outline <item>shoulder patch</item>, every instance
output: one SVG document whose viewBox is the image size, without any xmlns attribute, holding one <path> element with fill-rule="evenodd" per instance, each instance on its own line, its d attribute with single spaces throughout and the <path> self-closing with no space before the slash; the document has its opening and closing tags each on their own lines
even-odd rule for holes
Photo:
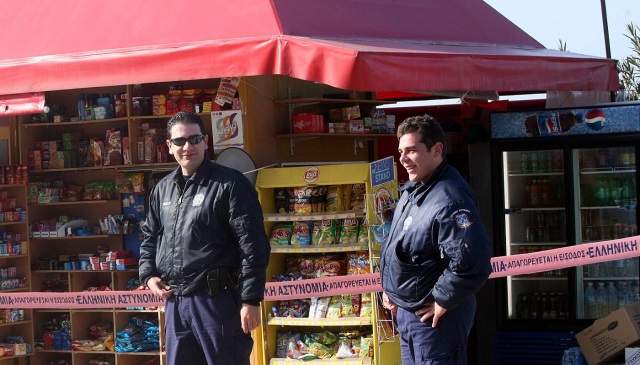
<svg viewBox="0 0 640 365">
<path fill-rule="evenodd" d="M 461 229 L 465 229 L 474 223 L 469 220 L 468 212 L 469 214 L 469 210 L 463 209 L 462 209 L 455 211 L 451 216 L 452 219 L 455 220 L 457 227 Z"/>
</svg>

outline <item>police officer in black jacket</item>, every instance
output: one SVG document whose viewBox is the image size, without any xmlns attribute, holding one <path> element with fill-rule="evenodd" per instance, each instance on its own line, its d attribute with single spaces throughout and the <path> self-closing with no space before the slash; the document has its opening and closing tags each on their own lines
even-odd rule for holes
<svg viewBox="0 0 640 365">
<path fill-rule="evenodd" d="M 142 230 L 145 237 L 140 249 L 139 278 L 159 297 L 166 299 L 165 314 L 165 337 L 167 364 L 172 365 L 226 365 L 230 364 L 249 365 L 253 341 L 250 334 L 260 323 L 260 303 L 263 299 L 270 248 L 263 224 L 263 216 L 255 188 L 244 175 L 233 169 L 216 164 L 207 158 L 208 138 L 202 119 L 196 113 L 180 112 L 171 117 L 167 124 L 167 145 L 180 166 L 157 184 L 151 192 L 147 218 Z"/>
</svg>

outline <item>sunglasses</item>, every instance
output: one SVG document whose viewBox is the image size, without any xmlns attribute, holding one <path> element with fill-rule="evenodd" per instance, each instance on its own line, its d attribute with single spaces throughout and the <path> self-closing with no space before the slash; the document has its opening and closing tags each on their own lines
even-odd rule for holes
<svg viewBox="0 0 640 365">
<path fill-rule="evenodd" d="M 170 139 L 171 143 L 177 146 L 183 146 L 185 145 L 187 141 L 192 145 L 198 144 L 203 141 L 204 137 L 204 135 L 191 135 L 193 136 L 185 137 L 181 137 Z"/>
</svg>

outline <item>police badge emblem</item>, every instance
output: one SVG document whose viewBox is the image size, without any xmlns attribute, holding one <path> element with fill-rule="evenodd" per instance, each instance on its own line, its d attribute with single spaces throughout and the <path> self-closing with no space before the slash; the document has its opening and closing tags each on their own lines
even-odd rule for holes
<svg viewBox="0 0 640 365">
<path fill-rule="evenodd" d="M 459 229 L 465 229 L 468 227 L 472 224 L 469 219 L 466 213 L 461 213 L 455 217 L 456 223 Z"/>
<path fill-rule="evenodd" d="M 204 194 L 200 193 L 199 193 L 195 195 L 192 204 L 192 206 L 201 206 L 204 200 Z"/>
</svg>

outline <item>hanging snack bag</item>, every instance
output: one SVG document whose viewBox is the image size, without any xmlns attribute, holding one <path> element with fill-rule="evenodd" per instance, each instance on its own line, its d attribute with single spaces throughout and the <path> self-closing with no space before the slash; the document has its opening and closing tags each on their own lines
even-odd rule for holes
<svg viewBox="0 0 640 365">
<path fill-rule="evenodd" d="M 357 243 L 358 235 L 358 219 L 354 218 L 343 218 L 340 231 L 340 235 L 339 244 L 344 245 L 354 245 Z"/>
<path fill-rule="evenodd" d="M 311 245 L 312 241 L 311 235 L 313 230 L 314 225 L 313 222 L 298 222 L 293 222 L 293 228 L 291 238 L 291 245 L 304 246 Z"/>
<path fill-rule="evenodd" d="M 289 224 L 278 224 L 274 226 L 271 232 L 270 240 L 270 244 L 275 245 L 291 245 L 291 238 L 293 230 L 293 226 Z"/>
<path fill-rule="evenodd" d="M 336 235 L 338 224 L 337 220 L 323 220 L 314 224 L 312 236 L 312 245 L 331 245 L 336 243 Z"/>
</svg>

